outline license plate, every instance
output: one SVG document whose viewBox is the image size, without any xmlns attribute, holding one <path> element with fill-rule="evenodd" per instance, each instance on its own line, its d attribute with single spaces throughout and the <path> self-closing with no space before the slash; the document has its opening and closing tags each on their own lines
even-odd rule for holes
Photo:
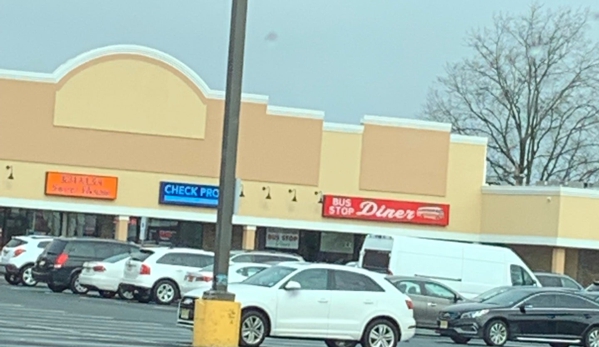
<svg viewBox="0 0 599 347">
<path fill-rule="evenodd" d="M 183 319 L 189 319 L 190 311 L 189 309 L 181 309 L 180 312 L 180 318 Z"/>
<path fill-rule="evenodd" d="M 446 321 L 440 321 L 439 323 L 439 327 L 442 329 L 447 329 L 448 327 L 448 322 Z"/>
</svg>

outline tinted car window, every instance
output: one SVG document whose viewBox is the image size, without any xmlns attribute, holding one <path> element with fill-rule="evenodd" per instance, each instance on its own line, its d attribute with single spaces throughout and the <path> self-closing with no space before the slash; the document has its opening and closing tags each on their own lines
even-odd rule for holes
<svg viewBox="0 0 599 347">
<path fill-rule="evenodd" d="M 180 265 L 184 266 L 186 263 L 185 259 L 186 254 L 178 253 L 170 253 L 164 255 L 159 259 L 157 261 L 158 264 L 175 265 Z"/>
<path fill-rule="evenodd" d="M 14 238 L 12 238 L 5 246 L 5 247 L 12 248 L 17 247 L 23 245 L 28 243 L 20 239 Z"/>
<path fill-rule="evenodd" d="M 414 294 L 421 295 L 422 293 L 421 287 L 419 283 L 415 281 L 403 280 L 405 281 L 398 281 L 393 283 L 402 293 L 407 294 Z"/>
<path fill-rule="evenodd" d="M 114 255 L 119 255 L 125 253 L 131 253 L 138 249 L 138 247 L 132 245 L 126 244 L 112 244 L 111 247 L 113 256 Z"/>
<path fill-rule="evenodd" d="M 142 262 L 144 261 L 153 254 L 154 254 L 154 251 L 146 249 L 140 249 L 132 252 L 131 257 L 132 260 L 134 260 Z"/>
<path fill-rule="evenodd" d="M 530 275 L 523 267 L 516 265 L 512 265 L 510 266 L 510 270 L 512 285 L 515 286 L 520 286 L 533 285 L 536 283 L 535 282 Z"/>
<path fill-rule="evenodd" d="M 37 248 L 41 248 L 42 249 L 49 245 L 51 241 L 45 241 L 38 243 L 38 244 Z"/>
<path fill-rule="evenodd" d="M 347 271 L 341 271 L 337 270 L 333 272 L 334 285 L 333 290 L 346 291 L 358 291 L 379 292 L 384 291 L 377 283 L 370 278 L 364 275 Z"/>
<path fill-rule="evenodd" d="M 556 276 L 540 275 L 536 275 L 537 278 L 543 287 L 562 287 L 562 283 L 560 277 Z"/>
<path fill-rule="evenodd" d="M 213 257 L 208 255 L 194 254 L 189 253 L 187 254 L 181 254 L 184 263 L 180 265 L 183 265 L 191 267 L 203 268 L 213 263 Z"/>
<path fill-rule="evenodd" d="M 67 246 L 67 242 L 63 240 L 53 240 L 48 247 L 45 248 L 44 253 L 50 255 L 57 255 L 64 251 L 66 244 Z"/>
<path fill-rule="evenodd" d="M 103 243 L 98 243 L 92 246 L 93 247 L 95 248 L 95 256 L 100 259 L 105 259 L 114 255 L 115 255 L 114 248 L 115 247 L 111 244 Z"/>
<path fill-rule="evenodd" d="M 326 290 L 328 286 L 328 271 L 325 269 L 310 269 L 299 272 L 289 280 L 297 282 L 301 285 L 301 290 Z"/>
<path fill-rule="evenodd" d="M 427 283 L 424 283 L 424 287 L 426 292 L 427 297 L 428 296 L 436 297 L 440 298 L 453 300 L 456 296 L 452 291 L 445 287 L 435 283 L 429 283 L 431 282 Z"/>
<path fill-rule="evenodd" d="M 556 302 L 556 307 L 561 308 L 584 309 L 599 309 L 598 305 L 589 301 L 585 299 L 570 295 L 558 295 Z"/>
<path fill-rule="evenodd" d="M 556 308 L 557 296 L 553 294 L 541 294 L 532 297 L 529 299 L 525 301 L 525 305 L 530 306 L 533 308 Z"/>
<path fill-rule="evenodd" d="M 64 251 L 66 253 L 71 257 L 94 258 L 96 257 L 96 248 L 94 243 L 90 242 L 80 242 L 72 241 L 74 242 L 69 242 Z"/>
<path fill-rule="evenodd" d="M 562 283 L 563 287 L 575 289 L 582 289 L 580 285 L 578 283 L 571 279 L 566 277 L 562 277 Z"/>
<path fill-rule="evenodd" d="M 366 250 L 364 254 L 362 265 L 363 268 L 375 271 L 381 272 L 385 272 L 388 270 L 390 257 L 390 252 L 386 251 Z"/>
</svg>

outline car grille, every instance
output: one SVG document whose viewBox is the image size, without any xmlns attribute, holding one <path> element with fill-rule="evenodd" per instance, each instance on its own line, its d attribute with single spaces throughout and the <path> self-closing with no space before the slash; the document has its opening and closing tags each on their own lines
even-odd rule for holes
<svg viewBox="0 0 599 347">
<path fill-rule="evenodd" d="M 440 312 L 439 315 L 439 319 L 449 320 L 453 320 L 459 318 L 459 315 L 461 314 L 454 312 Z"/>
</svg>

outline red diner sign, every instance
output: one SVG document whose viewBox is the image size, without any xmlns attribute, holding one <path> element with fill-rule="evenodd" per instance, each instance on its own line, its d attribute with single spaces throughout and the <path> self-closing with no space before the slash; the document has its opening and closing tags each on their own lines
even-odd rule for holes
<svg viewBox="0 0 599 347">
<path fill-rule="evenodd" d="M 447 226 L 449 223 L 449 205 L 445 204 L 426 203 L 355 197 L 324 195 L 322 217 L 386 222 L 397 223 L 404 223 L 426 225 Z"/>
</svg>

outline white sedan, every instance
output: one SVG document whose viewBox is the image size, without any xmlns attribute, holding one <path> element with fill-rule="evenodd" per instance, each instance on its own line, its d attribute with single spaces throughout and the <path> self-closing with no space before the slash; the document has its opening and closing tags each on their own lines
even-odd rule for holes
<svg viewBox="0 0 599 347">
<path fill-rule="evenodd" d="M 130 253 L 125 253 L 110 257 L 101 261 L 85 262 L 81 273 L 79 277 L 79 284 L 91 291 L 98 291 L 101 296 L 107 298 L 112 298 L 118 293 L 119 297 L 129 300 L 133 299 L 133 293 L 122 289 L 120 285 L 126 262 L 130 257 Z"/>
<path fill-rule="evenodd" d="M 400 341 L 407 341 L 414 336 L 416 323 L 413 316 L 413 304 L 410 298 L 402 293 L 381 274 L 342 265 L 301 263 L 280 263 L 280 264 L 260 272 L 240 283 L 229 285 L 229 291 L 235 294 L 235 300 L 241 304 L 241 319 L 240 346 L 255 347 L 260 346 L 266 337 L 302 339 L 323 339 L 328 347 L 345 346 L 354 346 L 358 343 L 365 347 L 378 347 L 395 346 Z M 186 294 L 180 302 L 178 312 L 178 325 L 192 327 L 196 299 L 202 297 L 204 290 L 198 289 Z"/>
<path fill-rule="evenodd" d="M 185 276 L 180 288 L 182 295 L 184 295 L 193 290 L 202 290 L 204 291 L 209 290 L 212 285 L 213 275 L 213 264 L 196 272 L 188 272 Z M 228 283 L 235 283 L 240 282 L 253 275 L 267 268 L 271 267 L 271 265 L 259 263 L 231 263 L 229 266 L 229 270 Z"/>
</svg>

